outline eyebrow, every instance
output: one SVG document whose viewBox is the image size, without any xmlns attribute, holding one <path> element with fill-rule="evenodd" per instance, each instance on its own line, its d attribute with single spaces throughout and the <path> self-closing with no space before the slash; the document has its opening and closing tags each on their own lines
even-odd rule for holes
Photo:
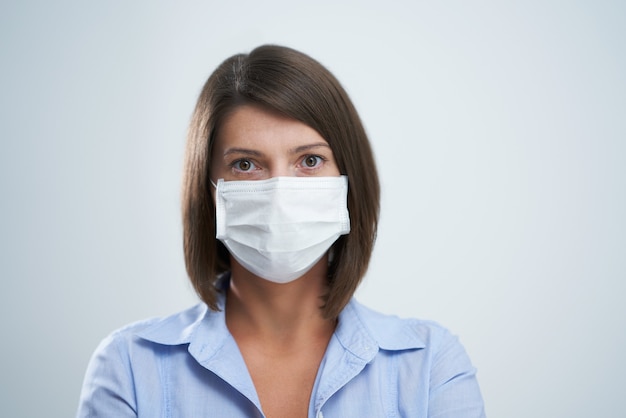
<svg viewBox="0 0 626 418">
<path fill-rule="evenodd" d="M 330 149 L 330 147 L 328 143 L 324 142 L 320 142 L 318 143 L 310 144 L 299 146 L 289 151 L 293 154 L 299 153 L 305 151 L 316 148 L 321 147 L 325 147 Z"/>
<path fill-rule="evenodd" d="M 232 154 L 242 154 L 255 156 L 259 157 L 263 155 L 264 154 L 260 152 L 255 150 L 243 148 L 238 148 L 234 147 L 236 148 L 230 148 L 226 150 L 223 154 L 225 156 Z"/>
<path fill-rule="evenodd" d="M 261 152 L 253 149 L 234 147 L 226 150 L 222 155 L 225 156 L 232 154 L 241 154 L 259 157 L 265 155 Z M 289 150 L 290 154 L 295 154 L 299 153 L 320 147 L 325 147 L 330 149 L 329 144 L 324 142 L 317 143 L 309 144 L 299 146 Z"/>
</svg>

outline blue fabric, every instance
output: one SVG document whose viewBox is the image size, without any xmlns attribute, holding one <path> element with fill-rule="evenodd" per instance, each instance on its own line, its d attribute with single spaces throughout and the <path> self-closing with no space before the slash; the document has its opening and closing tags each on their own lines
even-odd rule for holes
<svg viewBox="0 0 626 418">
<path fill-rule="evenodd" d="M 263 417 L 258 396 L 236 343 L 226 327 L 224 312 L 213 312 L 202 303 L 173 316 L 136 323 L 115 332 L 103 341 L 93 355 L 86 374 L 77 417 L 214 417 L 218 418 Z M 433 322 L 387 316 L 375 312 L 352 300 L 340 314 L 338 325 L 321 363 L 310 400 L 309 417 L 343 418 L 384 417 L 472 418 L 485 416 L 480 392 L 473 367 L 462 345 L 445 329 Z"/>
</svg>

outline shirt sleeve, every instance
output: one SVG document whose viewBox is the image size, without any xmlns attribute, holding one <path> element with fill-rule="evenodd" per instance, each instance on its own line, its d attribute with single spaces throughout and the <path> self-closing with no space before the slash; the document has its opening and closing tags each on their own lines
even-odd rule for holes
<svg viewBox="0 0 626 418">
<path fill-rule="evenodd" d="M 473 366 L 464 348 L 456 337 L 446 331 L 442 337 L 440 345 L 434 354 L 430 379 L 430 389 L 428 418 L 485 418 L 485 414 L 483 402 L 476 376 L 476 370 Z"/>
<path fill-rule="evenodd" d="M 128 352 L 124 347 L 122 335 L 114 334 L 103 341 L 94 352 L 87 369 L 80 397 L 77 418 L 117 417 L 115 418 L 137 417 L 133 381 Z"/>
</svg>

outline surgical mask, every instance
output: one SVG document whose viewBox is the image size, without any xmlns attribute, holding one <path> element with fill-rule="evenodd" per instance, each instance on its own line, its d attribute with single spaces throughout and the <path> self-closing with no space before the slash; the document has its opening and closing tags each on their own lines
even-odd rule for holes
<svg viewBox="0 0 626 418">
<path fill-rule="evenodd" d="M 318 262 L 340 235 L 349 233 L 350 225 L 347 203 L 348 180 L 346 176 L 331 177 L 279 177 L 254 181 L 226 181 L 219 179 L 216 186 L 216 238 L 223 242 L 233 257 L 247 270 L 260 277 L 276 283 L 286 283 L 301 277 Z"/>
</svg>

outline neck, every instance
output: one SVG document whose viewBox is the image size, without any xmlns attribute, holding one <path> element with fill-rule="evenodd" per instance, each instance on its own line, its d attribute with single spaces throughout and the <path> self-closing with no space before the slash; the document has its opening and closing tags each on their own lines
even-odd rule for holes
<svg viewBox="0 0 626 418">
<path fill-rule="evenodd" d="M 226 321 L 230 331 L 235 338 L 253 338 L 286 346 L 295 341 L 306 341 L 312 337 L 331 336 L 336 321 L 323 318 L 321 307 L 323 303 L 322 297 L 327 290 L 326 278 L 327 260 L 324 256 L 312 269 L 299 279 L 285 284 L 277 284 L 255 276 L 246 270 L 234 260 L 231 260 L 232 272 L 226 303 Z"/>
</svg>

